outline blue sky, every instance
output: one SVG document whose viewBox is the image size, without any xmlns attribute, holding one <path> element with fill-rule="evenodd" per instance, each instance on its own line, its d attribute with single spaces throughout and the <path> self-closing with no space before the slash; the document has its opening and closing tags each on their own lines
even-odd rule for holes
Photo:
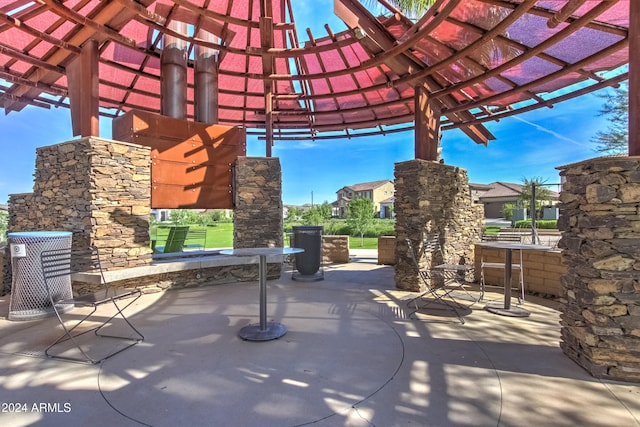
<svg viewBox="0 0 640 427">
<path fill-rule="evenodd" d="M 471 183 L 486 183 L 501 181 L 520 183 L 525 178 L 538 177 L 550 183 L 559 183 L 558 166 L 597 156 L 591 139 L 597 131 L 607 129 L 606 119 L 597 115 L 604 101 L 593 94 L 547 108 L 485 124 L 498 139 L 490 142 L 488 147 L 477 145 L 458 130 L 445 131 L 442 141 L 444 163 L 466 169 Z M 393 178 L 394 163 L 413 159 L 413 131 L 382 136 L 316 141 L 277 141 L 272 154 L 280 158 L 283 178 L 283 203 L 295 205 L 335 201 L 336 191 L 346 185 Z M 2 161 L 0 169 L 0 204 L 6 203 L 9 194 L 32 191 L 36 148 L 72 139 L 69 110 L 63 108 L 47 110 L 28 106 L 20 113 L 0 114 L 0 150 Z M 333 0 L 312 1 L 293 1 L 294 12 L 301 41 L 306 40 L 305 28 L 310 27 L 315 37 L 325 36 L 324 23 L 329 22 L 332 29 L 337 32 L 344 28 L 339 20 L 330 13 L 333 8 Z M 251 138 L 247 142 L 247 156 L 263 156 L 265 152 L 264 142 Z M 111 121 L 101 117 L 101 137 L 111 138 Z"/>
<path fill-rule="evenodd" d="M 606 120 L 597 114 L 603 101 L 595 95 L 587 95 L 578 99 L 559 104 L 552 109 L 539 110 L 486 124 L 497 138 L 486 147 L 473 142 L 458 130 L 445 131 L 442 141 L 444 163 L 467 169 L 470 182 L 481 183 L 500 181 L 520 183 L 525 178 L 539 177 L 550 183 L 559 183 L 558 166 L 597 156 L 590 141 L 598 129 L 606 129 Z M 283 200 L 285 204 L 297 204 L 318 203 L 335 201 L 335 192 L 345 185 L 393 178 L 394 163 L 413 159 L 413 131 L 382 136 L 316 141 L 277 141 L 272 154 L 280 158 L 283 178 Z M 32 191 L 36 147 L 72 140 L 69 110 L 63 108 L 47 110 L 28 106 L 23 111 L 0 116 L 0 125 L 2 166 L 0 170 L 0 204 L 5 204 L 9 194 Z M 263 156 L 265 152 L 264 142 L 251 138 L 247 144 L 247 154 L 251 156 Z M 101 137 L 111 137 L 110 120 L 101 118 Z"/>
</svg>

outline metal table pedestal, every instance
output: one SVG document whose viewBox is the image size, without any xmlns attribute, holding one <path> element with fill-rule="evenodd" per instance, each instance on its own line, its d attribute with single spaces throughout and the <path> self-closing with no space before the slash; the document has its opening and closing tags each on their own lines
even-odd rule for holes
<svg viewBox="0 0 640 427">
<path fill-rule="evenodd" d="M 220 251 L 221 254 L 239 256 L 259 256 L 259 323 L 255 324 L 251 324 L 241 328 L 237 335 L 244 340 L 253 341 L 266 341 L 279 338 L 287 333 L 287 329 L 285 325 L 277 322 L 267 322 L 267 255 L 285 255 L 303 252 L 303 249 L 295 248 L 239 248 L 241 249 L 226 250 Z"/>
</svg>

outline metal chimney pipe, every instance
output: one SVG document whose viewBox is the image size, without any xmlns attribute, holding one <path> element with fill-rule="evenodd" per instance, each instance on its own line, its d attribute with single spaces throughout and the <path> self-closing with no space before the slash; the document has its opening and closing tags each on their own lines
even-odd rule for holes
<svg viewBox="0 0 640 427">
<path fill-rule="evenodd" d="M 194 111 L 195 121 L 210 124 L 214 124 L 218 123 L 218 52 L 216 49 L 200 46 L 195 47 L 195 70 L 194 82 L 195 86 L 194 97 Z M 207 31 L 201 29 L 198 33 L 199 39 L 211 42 L 218 42 L 217 37 L 213 34 Z"/>
<path fill-rule="evenodd" d="M 180 119 L 187 119 L 187 46 L 186 41 L 172 36 L 165 35 L 161 57 L 161 91 L 160 95 L 161 101 L 161 114 L 167 116 Z M 187 31 L 187 27 L 186 23 L 175 21 L 171 21 L 168 27 L 177 33 L 186 35 Z"/>
</svg>

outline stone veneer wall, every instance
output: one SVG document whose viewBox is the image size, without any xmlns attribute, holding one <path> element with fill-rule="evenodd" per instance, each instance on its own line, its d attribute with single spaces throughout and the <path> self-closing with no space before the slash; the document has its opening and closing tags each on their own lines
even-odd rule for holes
<svg viewBox="0 0 640 427">
<path fill-rule="evenodd" d="M 349 263 L 349 235 L 323 235 L 322 238 L 323 263 L 327 264 L 332 263 Z"/>
<path fill-rule="evenodd" d="M 284 243 L 283 226 L 284 222 L 283 215 L 281 166 L 278 158 L 238 157 L 235 164 L 234 179 L 235 186 L 234 191 L 234 248 L 271 247 L 282 247 Z M 268 279 L 280 277 L 280 267 L 275 271 L 275 265 L 270 264 L 268 268 Z"/>
<path fill-rule="evenodd" d="M 544 297 L 559 297 L 563 295 L 561 282 L 561 278 L 567 271 L 560 250 L 523 250 L 523 276 L 526 292 Z M 481 262 L 483 255 L 486 262 L 494 262 L 503 263 L 505 258 L 504 249 L 490 248 L 475 246 L 475 279 L 479 284 L 481 273 Z M 504 278 L 504 269 L 489 268 L 485 270 L 485 281 L 487 285 L 503 288 Z M 514 249 L 512 264 L 520 263 L 520 259 L 518 251 Z M 512 280 L 515 287 L 518 279 L 518 272 L 514 270 Z"/>
<path fill-rule="evenodd" d="M 108 269 L 132 267 L 148 264 L 151 260 L 149 232 L 150 194 L 150 149 L 138 145 L 90 137 L 37 148 L 33 193 L 9 195 L 9 231 L 73 231 L 73 247 L 96 246 L 100 249 L 104 267 Z"/>
<path fill-rule="evenodd" d="M 378 236 L 378 259 L 377 263 L 380 265 L 394 265 L 396 261 L 396 240 L 395 236 Z"/>
<path fill-rule="evenodd" d="M 562 280 L 566 301 L 561 318 L 561 347 L 564 353 L 596 377 L 628 381 L 640 381 L 640 157 L 602 157 L 558 168 L 565 180 L 560 198 L 560 217 L 558 227 L 564 233 L 558 245 L 562 248 L 567 271 Z"/>
<path fill-rule="evenodd" d="M 422 286 L 415 267 L 409 256 L 405 239 L 409 238 L 416 242 L 422 242 L 424 234 L 439 233 L 447 261 L 474 265 L 474 243 L 479 241 L 484 227 L 484 214 L 482 205 L 472 203 L 466 171 L 460 168 L 425 160 L 412 160 L 395 164 L 395 198 L 394 211 L 396 215 L 396 249 L 395 282 L 398 289 L 410 291 L 420 291 Z"/>
<path fill-rule="evenodd" d="M 258 263 L 213 267 L 164 273 L 150 274 L 130 279 L 110 281 L 109 286 L 114 289 L 122 289 L 141 288 L 145 293 L 149 293 L 169 289 L 178 289 L 241 282 L 254 281 L 258 279 Z M 100 286 L 93 283 L 86 283 L 79 280 L 73 280 L 73 291 L 79 295 L 91 294 L 100 290 Z M 267 278 L 276 278 L 280 276 L 280 264 L 268 264 Z"/>
</svg>

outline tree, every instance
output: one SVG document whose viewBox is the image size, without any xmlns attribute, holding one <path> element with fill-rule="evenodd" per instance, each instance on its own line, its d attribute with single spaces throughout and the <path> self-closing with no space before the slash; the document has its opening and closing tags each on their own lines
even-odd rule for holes
<svg viewBox="0 0 640 427">
<path fill-rule="evenodd" d="M 524 178 L 522 183 L 523 187 L 519 199 L 520 204 L 524 207 L 527 208 L 532 216 L 542 208 L 542 202 L 551 200 L 551 192 L 545 185 L 546 181 L 539 177 L 534 177 L 530 179 Z M 531 207 L 531 202 L 534 184 L 536 189 L 536 196 L 535 207 Z"/>
<path fill-rule="evenodd" d="M 483 2 L 462 2 L 457 8 L 470 24 L 487 29 L 495 27 L 511 13 L 507 8 L 488 5 Z M 493 38 L 482 43 L 476 51 L 481 63 L 488 68 L 493 68 L 508 60 L 522 54 L 521 50 L 509 44 L 497 44 Z M 435 4 L 437 0 L 389 0 L 389 3 L 396 7 L 411 20 L 416 21 L 421 17 Z M 477 33 L 474 31 L 459 31 L 454 37 L 462 47 L 477 41 Z M 466 73 L 468 78 L 475 76 L 475 70 L 463 69 L 456 69 L 458 73 L 462 72 Z M 505 31 L 502 36 L 509 36 Z"/>
<path fill-rule="evenodd" d="M 302 217 L 305 223 L 312 225 L 318 225 L 327 220 L 331 218 L 331 205 L 325 201 L 322 205 L 318 205 L 314 206 L 303 213 Z"/>
<path fill-rule="evenodd" d="M 604 131 L 598 131 L 591 141 L 597 144 L 596 151 L 607 154 L 624 154 L 628 152 L 628 87 L 623 85 L 601 96 L 606 101 L 599 113 L 600 116 L 606 116 L 609 121 L 609 127 Z"/>
<path fill-rule="evenodd" d="M 359 234 L 361 238 L 361 246 L 363 246 L 363 242 L 364 234 L 373 222 L 375 212 L 373 203 L 370 199 L 364 198 L 354 198 L 347 203 L 347 222 L 353 234 Z"/>
<path fill-rule="evenodd" d="M 3 211 L 0 211 L 0 242 L 6 240 L 6 235 L 8 223 L 8 213 Z"/>
<path fill-rule="evenodd" d="M 289 207 L 288 210 L 288 214 L 286 220 L 288 222 L 293 222 L 301 220 L 303 216 L 303 213 L 302 209 L 295 207 Z"/>
<path fill-rule="evenodd" d="M 403 11 L 408 17 L 419 17 L 423 15 L 437 0 L 391 0 L 390 3 L 394 5 L 399 9 Z"/>
<path fill-rule="evenodd" d="M 196 212 L 186 209 L 173 209 L 170 213 L 169 218 L 171 222 L 175 225 L 183 225 L 196 224 L 201 223 L 199 216 Z"/>
</svg>

